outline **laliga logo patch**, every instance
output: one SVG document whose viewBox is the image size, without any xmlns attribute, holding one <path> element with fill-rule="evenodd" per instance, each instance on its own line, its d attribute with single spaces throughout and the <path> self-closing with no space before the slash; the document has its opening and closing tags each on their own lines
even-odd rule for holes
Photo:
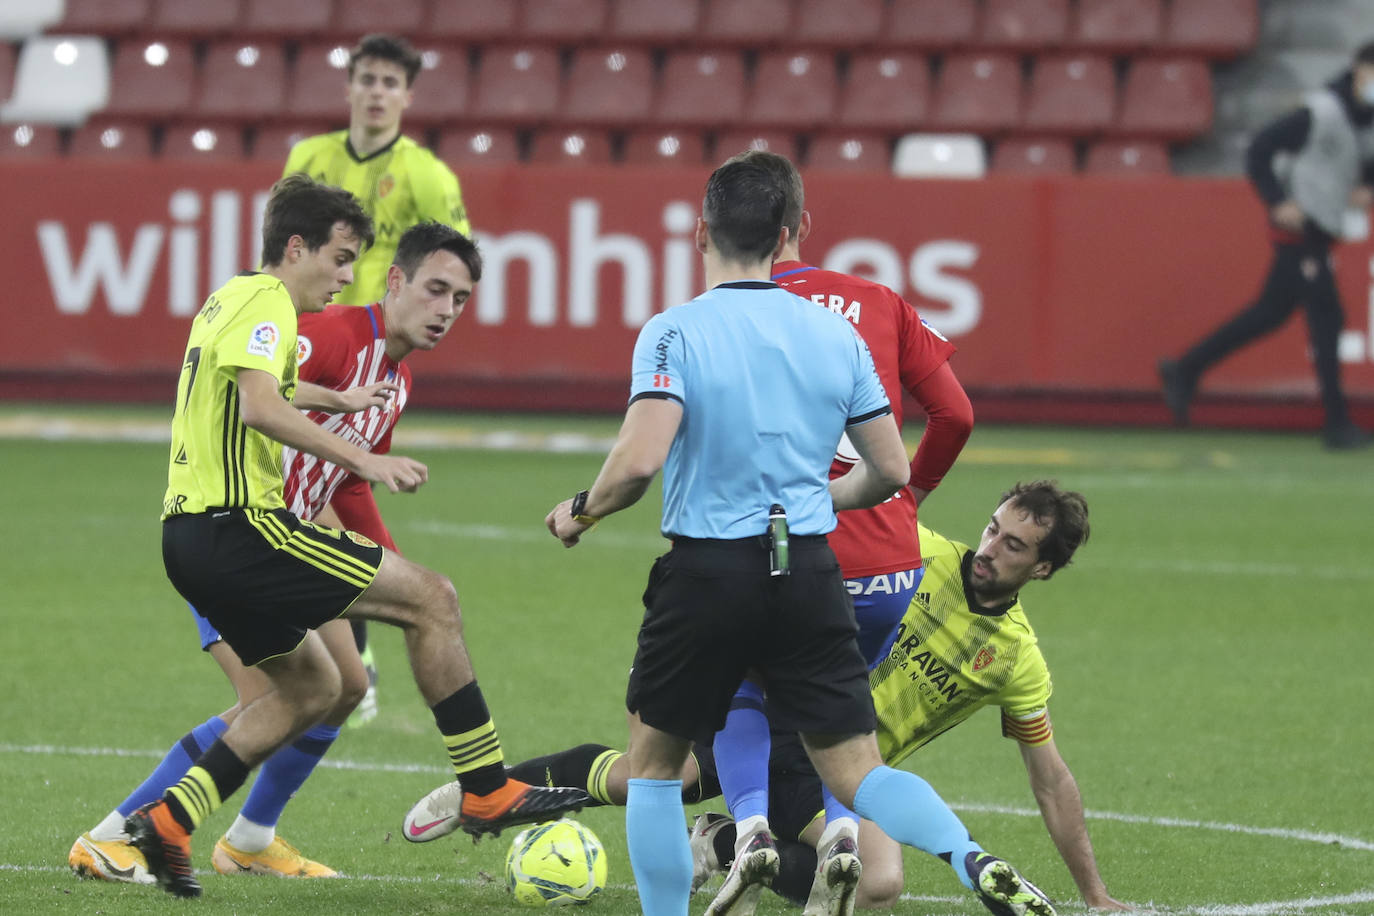
<svg viewBox="0 0 1374 916">
<path fill-rule="evenodd" d="M 972 666 L 972 670 L 976 672 L 985 668 L 995 660 L 995 651 L 988 647 L 984 647 L 977 653 Z"/>
<path fill-rule="evenodd" d="M 375 542 L 365 536 L 350 530 L 344 532 L 349 539 L 360 546 L 374 548 L 378 546 Z"/>
<path fill-rule="evenodd" d="M 378 198 L 385 198 L 395 188 L 395 178 L 389 173 L 381 177 L 378 183 L 377 188 Z"/>
<path fill-rule="evenodd" d="M 932 334 L 943 341 L 948 342 L 948 339 L 939 331 L 931 325 L 929 323 L 925 318 L 921 318 L 921 324 Z"/>
<path fill-rule="evenodd" d="M 252 330 L 247 347 L 247 354 L 263 356 L 269 360 L 275 358 L 275 350 L 280 338 L 280 333 L 275 323 L 265 322 L 258 325 Z"/>
<path fill-rule="evenodd" d="M 298 339 L 296 359 L 297 365 L 302 364 L 307 361 L 312 352 L 312 344 L 308 337 L 303 336 L 299 336 Z"/>
</svg>

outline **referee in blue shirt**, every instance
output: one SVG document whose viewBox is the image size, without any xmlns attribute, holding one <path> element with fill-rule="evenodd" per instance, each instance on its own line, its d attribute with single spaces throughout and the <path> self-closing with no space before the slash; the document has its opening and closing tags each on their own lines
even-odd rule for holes
<svg viewBox="0 0 1374 916">
<path fill-rule="evenodd" d="M 650 916 L 686 916 L 693 870 L 681 797 L 681 771 L 693 739 L 708 742 L 725 721 L 731 699 L 748 669 L 758 672 L 767 689 L 773 724 L 800 732 L 817 771 L 838 799 L 903 843 L 920 845 L 929 829 L 914 801 L 933 791 L 920 777 L 882 765 L 874 735 L 875 718 L 853 610 L 825 534 L 836 526 L 835 511 L 876 505 L 908 482 L 908 456 L 866 346 L 844 319 L 772 284 L 770 266 L 788 236 L 782 220 L 787 193 L 775 173 L 744 154 L 725 163 L 710 176 L 695 233 L 709 291 L 646 322 L 634 349 L 631 399 L 620 433 L 593 486 L 556 506 L 545 520 L 551 532 L 570 548 L 600 519 L 637 502 L 661 467 L 665 475 L 661 531 L 673 546 L 651 569 L 627 698 L 630 723 L 627 840 L 643 909 Z M 776 872 L 779 858 L 766 829 L 745 837 L 739 859 L 764 879 Z M 845 432 L 864 460 L 842 478 L 827 480 L 836 444 Z M 1016 912 L 1053 913 L 1024 906 Z"/>
</svg>

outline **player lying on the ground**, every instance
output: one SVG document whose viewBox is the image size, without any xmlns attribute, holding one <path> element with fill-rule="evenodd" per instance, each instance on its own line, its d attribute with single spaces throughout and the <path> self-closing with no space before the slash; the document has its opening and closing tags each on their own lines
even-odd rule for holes
<svg viewBox="0 0 1374 916">
<path fill-rule="evenodd" d="M 903 619 L 889 656 L 873 671 L 870 681 L 878 720 L 878 741 L 885 761 L 893 765 L 987 704 L 1001 707 L 1002 734 L 1016 740 L 1047 828 L 1088 906 L 1119 911 L 1130 908 L 1110 896 L 1097 869 L 1076 782 L 1056 746 L 1046 705 L 1052 689 L 1048 670 L 1018 596 L 1021 588 L 1032 580 L 1047 578 L 1068 563 L 1088 532 L 1086 503 L 1080 495 L 1039 481 L 1018 485 L 1002 497 L 975 550 L 923 527 L 920 532 L 926 576 Z M 817 861 L 815 847 L 824 825 L 820 783 L 795 735 L 774 733 L 770 766 L 770 823 L 780 839 L 781 871 L 771 886 L 780 894 L 799 903 L 806 900 Z M 624 805 L 629 761 L 619 750 L 588 744 L 515 765 L 512 776 L 532 783 L 584 786 L 600 804 Z M 867 821 L 861 823 L 859 848 L 863 865 L 857 904 L 872 908 L 890 907 L 903 889 L 901 847 Z M 734 822 L 722 815 L 702 814 L 692 830 L 697 887 L 734 857 Z M 436 838 L 454 830 L 460 791 L 450 783 L 421 800 L 406 817 L 403 834 L 415 843 Z M 721 794 L 710 749 L 698 744 L 683 773 L 684 803 L 697 803 Z"/>
</svg>

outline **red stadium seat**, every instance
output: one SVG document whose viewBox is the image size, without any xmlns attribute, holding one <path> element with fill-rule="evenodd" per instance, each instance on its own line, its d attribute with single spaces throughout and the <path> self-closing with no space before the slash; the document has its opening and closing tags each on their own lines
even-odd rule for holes
<svg viewBox="0 0 1374 916">
<path fill-rule="evenodd" d="M 193 46 L 185 40 L 146 41 L 130 38 L 118 43 L 111 70 L 111 89 L 109 101 L 103 113 L 127 117 L 158 118 L 190 112 L 195 84 L 195 58 Z"/>
<path fill-rule="evenodd" d="M 1040 133 L 1060 133 L 1076 135 L 1090 135 L 1104 130 L 1112 123 L 1116 106 L 1116 78 L 1114 65 L 1108 58 L 1085 54 L 1073 55 L 1047 55 L 1038 58 L 1030 80 L 1022 126 L 1027 130 Z"/>
<path fill-rule="evenodd" d="M 425 0 L 386 0 L 385 4 L 374 0 L 334 0 L 336 7 L 328 32 L 355 39 L 369 33 L 384 33 L 405 36 L 413 40 L 425 37 L 422 32 L 427 13 Z M 465 6 L 466 2 L 455 5 Z"/>
<path fill-rule="evenodd" d="M 1072 174 L 1075 170 L 1076 155 L 1071 141 L 1061 138 L 1026 138 L 1012 137 L 998 143 L 991 162 L 991 171 L 1006 174 Z"/>
<path fill-rule="evenodd" d="M 891 165 L 891 145 L 888 139 L 880 134 L 857 132 L 853 133 L 828 132 L 815 135 L 810 139 L 806 164 L 809 169 L 864 171 L 888 173 Z"/>
<path fill-rule="evenodd" d="M 1198 53 L 1221 58 L 1232 57 L 1253 48 L 1258 40 L 1259 28 L 1259 16 L 1256 0 L 1172 0 L 1165 27 L 1164 43 L 1169 49 L 1189 53 Z"/>
<path fill-rule="evenodd" d="M 238 28 L 242 20 L 244 0 L 156 0 L 147 30 L 150 34 L 193 37 L 216 37 L 232 32 Z"/>
<path fill-rule="evenodd" d="M 699 0 L 612 0 L 609 35 L 614 41 L 643 42 L 662 45 L 683 43 L 692 39 L 699 25 L 701 8 Z"/>
<path fill-rule="evenodd" d="M 146 28 L 151 12 L 151 0 L 65 0 L 65 10 L 62 20 L 49 31 L 58 34 L 91 34 L 106 37 L 114 37 Z"/>
<path fill-rule="evenodd" d="M 220 162 L 245 159 L 245 149 L 242 131 L 236 126 L 231 125 L 179 124 L 168 127 L 164 134 L 161 147 L 161 158 L 191 161 Z"/>
<path fill-rule="evenodd" d="M 478 120 L 497 123 L 520 123 L 531 124 L 544 121 L 556 113 L 559 99 L 560 65 L 557 52 L 551 48 L 530 46 L 507 46 L 484 48 L 478 70 L 471 112 Z"/>
<path fill-rule="evenodd" d="M 657 100 L 653 106 L 651 117 L 659 123 L 677 126 L 735 124 L 743 118 L 746 83 L 743 58 L 738 52 L 717 50 L 675 51 L 666 58 Z"/>
<path fill-rule="evenodd" d="M 147 159 L 152 157 L 152 145 L 150 129 L 146 124 L 133 120 L 114 120 L 101 117 L 75 129 L 70 136 L 67 152 L 67 156 L 112 160 Z"/>
<path fill-rule="evenodd" d="M 980 45 L 990 48 L 1033 51 L 1060 46 L 1068 32 L 1069 0 L 985 0 L 979 38 Z"/>
<path fill-rule="evenodd" d="M 297 52 L 293 74 L 286 95 L 284 113 L 292 119 L 309 118 L 326 119 L 337 118 L 346 112 L 347 104 L 345 99 L 349 48 L 339 41 L 301 45 Z"/>
<path fill-rule="evenodd" d="M 333 31 L 334 0 L 245 0 L 244 12 L 240 30 L 244 35 L 289 38 L 294 37 L 308 38 Z"/>
<path fill-rule="evenodd" d="M 530 163 L 551 164 L 573 166 L 604 165 L 612 163 L 612 150 L 609 136 L 603 132 L 594 130 L 565 130 L 549 129 L 535 134 L 531 148 Z"/>
<path fill-rule="evenodd" d="M 629 47 L 589 47 L 576 50 L 565 86 L 563 100 L 558 112 L 558 120 L 575 123 L 605 125 L 625 125 L 643 121 L 649 115 L 655 80 L 652 61 L 647 50 Z"/>
<path fill-rule="evenodd" d="M 1022 100 L 1022 79 L 1020 62 L 1012 56 L 994 53 L 968 53 L 946 57 L 935 88 L 932 120 L 939 130 L 978 133 L 994 133 L 1015 127 L 1019 123 Z"/>
<path fill-rule="evenodd" d="M 518 7 L 514 0 L 462 0 L 462 2 L 435 2 L 431 4 L 429 19 L 420 32 L 424 39 L 436 41 L 458 41 L 475 44 L 496 41 L 510 41 L 517 33 Z"/>
<path fill-rule="evenodd" d="M 524 0 L 521 5 L 522 17 L 521 36 L 527 40 L 546 43 L 571 44 L 604 39 L 608 13 L 607 0 Z"/>
<path fill-rule="evenodd" d="M 311 124 L 298 122 L 260 127 L 255 131 L 249 158 L 255 161 L 271 162 L 280 167 L 284 165 L 292 147 L 302 139 L 343 127 L 347 119 L 341 107 L 334 113 L 344 114 L 343 123 L 334 123 L 323 121 Z"/>
<path fill-rule="evenodd" d="M 828 123 L 834 120 L 838 98 L 838 78 L 833 57 L 829 53 L 804 51 L 777 51 L 760 54 L 745 108 L 745 121 L 760 127 L 783 126 L 805 129 Z"/>
<path fill-rule="evenodd" d="M 942 53 L 971 43 L 975 40 L 978 9 L 976 0 L 891 0 L 886 24 L 877 37 L 877 43 L 908 49 L 928 50 Z"/>
<path fill-rule="evenodd" d="M 1153 47 L 1162 35 L 1163 13 L 1163 0 L 1079 0 L 1070 40 L 1072 45 L 1112 53 L 1126 53 Z"/>
<path fill-rule="evenodd" d="M 760 130 L 736 129 L 725 131 L 717 135 L 714 147 L 714 161 L 718 162 L 736 154 L 751 149 L 771 151 L 797 162 L 797 139 L 795 135 L 785 130 Z"/>
<path fill-rule="evenodd" d="M 771 46 L 790 40 L 793 17 L 793 0 L 705 0 L 698 37 L 703 45 L 741 45 L 758 48 Z"/>
<path fill-rule="evenodd" d="M 1083 170 L 1085 174 L 1122 176 L 1153 175 L 1168 174 L 1170 170 L 1168 152 L 1162 143 L 1142 141 L 1103 140 L 1092 145 L 1087 152 Z"/>
<path fill-rule="evenodd" d="M 886 54 L 878 52 L 855 55 L 850 62 L 848 77 L 841 94 L 836 123 L 845 127 L 905 132 L 920 126 L 927 120 L 930 101 L 930 69 L 925 58 L 916 53 L 894 52 Z"/>
<path fill-rule="evenodd" d="M 465 127 L 442 130 L 438 135 L 435 154 L 448 163 L 457 165 L 518 162 L 520 157 L 520 146 L 518 137 L 513 129 L 496 127 Z"/>
<path fill-rule="evenodd" d="M 285 53 L 281 45 L 270 43 L 252 43 L 236 40 L 226 40 L 210 45 L 201 68 L 194 109 L 199 117 L 257 120 L 272 116 L 283 109 L 288 81 Z"/>
<path fill-rule="evenodd" d="M 0 125 L 0 158 L 45 159 L 60 156 L 61 138 L 58 129 L 52 125 L 21 123 Z"/>
<path fill-rule="evenodd" d="M 1210 70 L 1206 63 L 1196 59 L 1169 58 L 1165 59 L 1138 59 L 1133 63 L 1125 84 L 1116 132 L 1127 136 L 1180 140 L 1200 135 L 1209 129 L 1212 121 L 1213 101 Z"/>
<path fill-rule="evenodd" d="M 871 45 L 881 29 L 885 5 L 879 0 L 799 0 L 793 36 L 799 45 L 814 47 L 858 47 Z"/>
<path fill-rule="evenodd" d="M 704 136 L 698 131 L 688 130 L 655 130 L 645 129 L 631 132 L 625 137 L 624 160 L 625 164 L 652 165 L 672 165 L 695 168 L 699 168 L 707 164 Z"/>
<path fill-rule="evenodd" d="M 463 116 L 469 107 L 470 97 L 470 54 L 465 46 L 441 46 L 420 44 L 422 68 L 415 81 L 412 102 L 404 115 L 406 123 L 441 124 Z"/>
</svg>

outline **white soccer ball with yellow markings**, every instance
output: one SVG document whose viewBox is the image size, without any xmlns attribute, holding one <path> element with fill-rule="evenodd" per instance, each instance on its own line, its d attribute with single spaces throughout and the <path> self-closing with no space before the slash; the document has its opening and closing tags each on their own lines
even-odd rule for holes
<svg viewBox="0 0 1374 916">
<path fill-rule="evenodd" d="M 528 827 L 516 836 L 507 855 L 505 870 L 507 886 L 519 904 L 534 907 L 559 906 L 587 903 L 605 887 L 607 879 L 606 855 L 600 842 L 591 830 L 575 820 L 565 818 Z"/>
</svg>

